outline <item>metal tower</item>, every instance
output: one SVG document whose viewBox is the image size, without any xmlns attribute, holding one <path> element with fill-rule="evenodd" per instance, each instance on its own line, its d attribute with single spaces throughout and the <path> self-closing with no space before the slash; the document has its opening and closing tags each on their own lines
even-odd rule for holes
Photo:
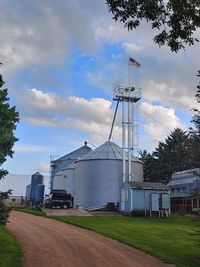
<svg viewBox="0 0 200 267">
<path fill-rule="evenodd" d="M 135 103 L 141 99 L 141 89 L 136 89 L 135 87 L 131 86 L 119 86 L 114 89 L 113 96 L 113 100 L 115 101 L 122 102 L 122 139 L 123 161 L 123 168 L 122 172 L 123 182 L 127 181 L 126 180 L 126 167 L 125 154 L 126 148 L 128 151 L 128 181 L 131 181 L 132 174 L 131 165 L 131 157 L 133 149 L 133 143 L 134 135 L 133 137 L 134 120 L 133 113 L 134 109 L 133 108 Z M 128 129 L 128 137 L 126 133 Z M 126 146 L 128 142 L 128 149 Z"/>
</svg>

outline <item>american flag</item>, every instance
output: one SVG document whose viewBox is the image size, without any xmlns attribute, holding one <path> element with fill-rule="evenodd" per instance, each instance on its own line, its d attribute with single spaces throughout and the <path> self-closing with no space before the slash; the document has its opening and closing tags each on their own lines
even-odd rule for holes
<svg viewBox="0 0 200 267">
<path fill-rule="evenodd" d="M 129 65 L 132 65 L 138 68 L 140 68 L 141 67 L 140 63 L 139 63 L 135 60 L 133 58 L 129 58 Z"/>
</svg>

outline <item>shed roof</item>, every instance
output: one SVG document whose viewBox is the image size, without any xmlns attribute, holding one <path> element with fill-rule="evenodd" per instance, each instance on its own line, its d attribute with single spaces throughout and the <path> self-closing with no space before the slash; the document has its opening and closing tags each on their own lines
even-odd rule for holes
<svg viewBox="0 0 200 267">
<path fill-rule="evenodd" d="M 184 171 L 176 172 L 172 174 L 172 179 L 169 181 L 168 186 L 180 186 L 186 184 L 191 184 L 196 181 L 199 180 L 200 180 L 200 168 L 196 168 L 194 169 L 189 169 Z"/>
<path fill-rule="evenodd" d="M 106 159 L 109 160 L 122 160 L 122 158 L 123 152 L 121 147 L 114 143 L 109 141 L 106 142 L 95 149 L 81 158 L 80 161 L 85 160 Z M 137 158 L 132 156 L 132 160 L 135 161 L 136 161 L 143 163 Z M 128 159 L 128 155 L 126 152 L 125 157 L 127 161 Z"/>
<path fill-rule="evenodd" d="M 142 189 L 147 189 L 162 190 L 169 190 L 169 188 L 165 185 L 161 183 L 145 182 L 141 182 L 132 181 L 128 182 L 125 182 L 131 186 L 131 188 Z"/>
</svg>

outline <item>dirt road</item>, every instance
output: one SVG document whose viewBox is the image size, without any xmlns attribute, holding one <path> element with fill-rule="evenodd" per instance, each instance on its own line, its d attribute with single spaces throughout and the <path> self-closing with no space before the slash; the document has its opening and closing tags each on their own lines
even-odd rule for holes
<svg viewBox="0 0 200 267">
<path fill-rule="evenodd" d="M 122 244 L 118 242 L 102 236 L 90 231 L 62 223 L 57 221 L 20 212 L 12 211 L 7 227 L 12 231 L 21 243 L 23 248 L 24 262 L 24 267 L 104 267 L 152 267 L 163 267 L 169 266 L 150 256 L 142 252 Z"/>
</svg>

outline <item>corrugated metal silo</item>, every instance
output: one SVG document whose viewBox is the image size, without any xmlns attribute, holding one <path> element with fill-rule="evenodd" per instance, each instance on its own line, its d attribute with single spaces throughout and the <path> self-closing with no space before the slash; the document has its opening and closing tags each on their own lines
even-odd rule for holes
<svg viewBox="0 0 200 267">
<path fill-rule="evenodd" d="M 56 160 L 52 161 L 52 176 L 54 176 L 57 172 L 62 170 L 77 160 L 78 160 L 91 151 L 93 150 L 88 146 L 87 147 L 87 142 L 85 142 L 85 145 L 65 155 L 61 157 Z"/>
<path fill-rule="evenodd" d="M 30 196 L 31 190 L 31 184 L 28 184 L 26 187 L 26 200 L 29 201 L 30 201 L 31 195 Z"/>
<path fill-rule="evenodd" d="M 67 184 L 67 182 L 66 184 L 67 180 L 65 176 L 63 175 L 63 171 L 59 171 L 54 177 L 53 182 L 53 189 L 62 189 L 66 190 Z"/>
<path fill-rule="evenodd" d="M 31 201 L 34 202 L 35 200 L 36 192 L 36 188 L 37 184 L 43 184 L 43 182 L 44 176 L 38 172 L 36 172 L 36 173 L 32 175 L 31 182 L 31 192 L 30 190 Z"/>
<path fill-rule="evenodd" d="M 87 144 L 87 142 L 85 142 L 85 145 L 67 154 L 62 157 L 58 158 L 58 159 L 51 162 L 51 167 L 50 184 L 50 189 L 56 189 L 53 187 L 54 181 L 54 177 L 58 172 L 63 170 L 65 168 L 81 158 L 88 153 L 92 151 L 92 150 Z"/>
<path fill-rule="evenodd" d="M 36 187 L 35 202 L 38 204 L 42 204 L 44 199 L 44 192 L 45 186 L 42 184 L 37 184 Z"/>
<path fill-rule="evenodd" d="M 75 187 L 74 204 L 85 208 L 92 207 L 103 206 L 110 202 L 116 203 L 120 201 L 120 189 L 122 182 L 122 149 L 117 145 L 109 141 L 103 144 L 85 156 L 76 163 L 75 174 Z M 143 165 L 141 161 L 134 157 L 132 157 L 132 166 L 133 172 L 132 181 L 143 181 Z M 128 156 L 126 153 L 127 171 L 128 169 Z"/>
<path fill-rule="evenodd" d="M 66 188 L 67 192 L 71 194 L 73 197 L 74 195 L 74 179 L 76 163 L 72 163 L 72 164 L 65 168 L 62 172 L 63 172 L 63 176 L 66 180 Z"/>
</svg>

